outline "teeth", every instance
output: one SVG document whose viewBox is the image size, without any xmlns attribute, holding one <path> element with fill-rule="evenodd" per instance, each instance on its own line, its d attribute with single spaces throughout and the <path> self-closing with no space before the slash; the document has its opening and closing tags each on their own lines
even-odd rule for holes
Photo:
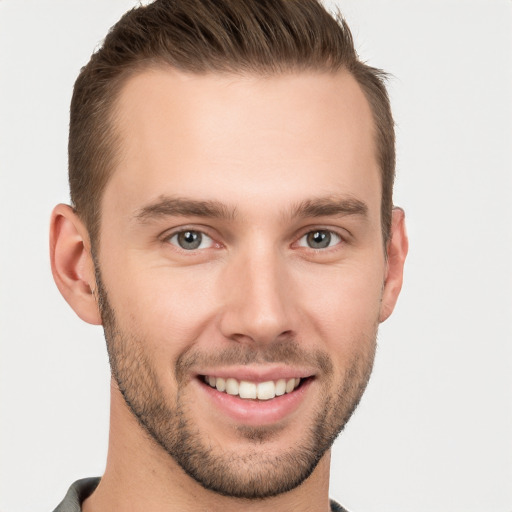
<svg viewBox="0 0 512 512">
<path fill-rule="evenodd" d="M 233 378 L 229 378 L 225 379 L 220 377 L 205 376 L 204 381 L 212 387 L 221 392 L 225 392 L 231 395 L 238 396 L 243 399 L 250 399 L 269 400 L 274 398 L 291 392 L 298 387 L 301 381 L 301 378 L 281 379 L 274 381 L 269 381 L 258 383 L 247 381 L 238 381 Z"/>
<path fill-rule="evenodd" d="M 286 381 L 285 379 L 281 379 L 277 381 L 275 387 L 275 395 L 278 396 L 285 394 L 286 390 Z"/>
<path fill-rule="evenodd" d="M 226 383 L 225 379 L 218 377 L 216 379 L 216 386 L 217 390 L 222 392 L 226 390 Z"/>
<path fill-rule="evenodd" d="M 226 393 L 230 394 L 231 395 L 238 395 L 239 393 L 239 384 L 237 380 L 232 378 L 228 378 L 226 381 Z"/>
<path fill-rule="evenodd" d="M 245 381 L 241 381 L 239 387 L 239 394 L 240 398 L 249 399 L 256 399 L 257 395 L 257 385 L 253 383 Z"/>
<path fill-rule="evenodd" d="M 268 400 L 274 398 L 276 395 L 276 384 L 272 381 L 267 381 L 269 382 L 258 383 L 257 388 L 257 398 L 260 400 Z"/>
<path fill-rule="evenodd" d="M 293 379 L 289 379 L 286 383 L 286 393 L 289 393 L 294 390 L 295 386 L 295 379 L 291 378 Z"/>
</svg>

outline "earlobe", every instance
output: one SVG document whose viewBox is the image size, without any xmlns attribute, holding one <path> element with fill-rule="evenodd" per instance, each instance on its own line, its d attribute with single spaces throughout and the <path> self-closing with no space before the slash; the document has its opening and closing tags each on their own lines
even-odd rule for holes
<svg viewBox="0 0 512 512">
<path fill-rule="evenodd" d="M 392 313 L 396 304 L 402 286 L 404 265 L 408 250 L 408 239 L 405 224 L 405 213 L 401 208 L 395 207 L 392 213 L 392 218 L 391 237 L 388 243 L 387 250 L 387 268 L 381 304 L 381 308 L 379 320 L 381 322 L 385 321 Z"/>
<path fill-rule="evenodd" d="M 101 324 L 101 318 L 94 291 L 96 286 L 93 262 L 90 247 L 90 243 L 87 230 L 82 222 L 70 206 L 59 203 L 54 209 L 51 216 L 50 235 L 50 256 L 52 272 L 55 282 L 62 295 L 81 319 L 89 323 L 97 325 Z"/>
</svg>

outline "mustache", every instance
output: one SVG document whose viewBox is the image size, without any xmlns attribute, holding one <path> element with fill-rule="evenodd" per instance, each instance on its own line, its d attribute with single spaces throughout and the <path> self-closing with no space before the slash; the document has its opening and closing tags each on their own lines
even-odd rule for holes
<svg viewBox="0 0 512 512">
<path fill-rule="evenodd" d="M 278 363 L 301 366 L 313 366 L 329 377 L 334 371 L 334 366 L 332 360 L 326 352 L 319 350 L 308 350 L 302 347 L 293 339 L 285 340 L 277 340 L 263 347 L 259 346 L 256 348 L 252 346 L 240 344 L 218 350 L 214 353 L 208 353 L 193 349 L 180 355 L 176 362 L 175 373 L 177 381 L 181 383 L 195 366 L 221 366 Z"/>
</svg>

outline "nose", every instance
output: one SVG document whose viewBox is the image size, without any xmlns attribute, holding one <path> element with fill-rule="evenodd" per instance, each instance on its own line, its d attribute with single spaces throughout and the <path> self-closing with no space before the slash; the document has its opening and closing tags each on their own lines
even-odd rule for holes
<svg viewBox="0 0 512 512">
<path fill-rule="evenodd" d="M 224 293 L 223 307 L 220 326 L 222 333 L 225 337 L 238 342 L 256 345 L 264 345 L 284 337 L 290 338 L 295 336 L 297 327 L 297 311 L 293 296 L 293 283 L 284 257 L 270 248 L 264 249 L 240 256 L 226 265 L 222 286 Z"/>
</svg>

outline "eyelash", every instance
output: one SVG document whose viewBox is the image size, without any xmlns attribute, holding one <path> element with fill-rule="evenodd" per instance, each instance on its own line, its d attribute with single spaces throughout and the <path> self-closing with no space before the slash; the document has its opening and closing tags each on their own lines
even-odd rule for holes
<svg viewBox="0 0 512 512">
<path fill-rule="evenodd" d="M 188 253 L 192 253 L 198 251 L 202 251 L 214 247 L 221 248 L 222 244 L 217 242 L 209 235 L 204 231 L 200 229 L 188 228 L 182 228 L 163 237 L 163 242 L 173 245 L 177 250 Z M 339 232 L 329 228 L 317 227 L 303 232 L 292 245 L 317 252 L 326 252 L 333 249 L 339 245 L 346 243 L 346 237 L 342 236 Z M 328 236 L 328 247 L 311 247 L 306 243 L 301 245 L 301 241 L 310 235 L 321 233 Z M 181 235 L 188 233 L 199 234 L 201 238 L 198 247 L 194 247 L 188 249 L 181 247 L 177 239 Z M 205 238 L 209 239 L 208 247 L 202 247 Z M 329 243 L 334 239 L 335 243 L 332 245 Z M 175 244 L 171 241 L 176 238 Z"/>
<path fill-rule="evenodd" d="M 192 253 L 190 252 L 201 251 L 210 248 L 214 245 L 220 246 L 222 244 L 216 243 L 214 239 L 202 230 L 198 229 L 190 228 L 183 228 L 165 236 L 163 241 L 172 245 L 181 251 Z M 180 246 L 178 242 L 174 243 L 172 241 L 173 239 L 177 238 L 181 235 L 185 235 L 186 233 L 190 233 L 199 234 L 201 238 L 199 246 L 191 249 L 186 249 Z M 210 247 L 200 247 L 204 242 L 204 238 L 208 238 Z"/>
<path fill-rule="evenodd" d="M 317 228 L 306 232 L 300 237 L 296 243 L 300 247 L 305 247 L 317 251 L 324 251 L 332 248 L 344 242 L 343 238 L 340 234 L 335 231 L 331 229 Z M 308 245 L 303 245 L 299 243 L 304 239 L 306 239 L 311 235 L 316 235 L 321 234 L 327 235 L 328 247 L 318 247 L 320 248 L 311 247 Z M 329 244 L 333 238 L 336 240 L 337 239 L 336 243 L 332 245 Z"/>
</svg>

